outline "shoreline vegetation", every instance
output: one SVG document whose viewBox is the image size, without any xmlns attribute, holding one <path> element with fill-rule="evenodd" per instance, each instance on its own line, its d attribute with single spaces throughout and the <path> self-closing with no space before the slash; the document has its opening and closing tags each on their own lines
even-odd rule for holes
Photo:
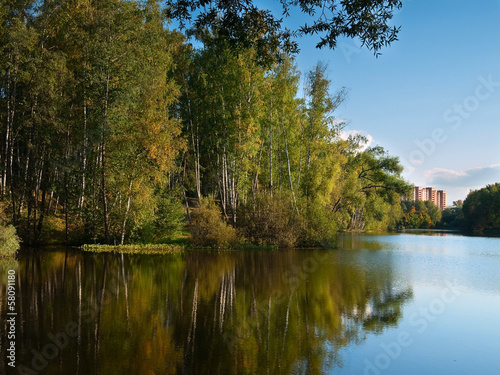
<svg viewBox="0 0 500 375">
<path fill-rule="evenodd" d="M 189 251 L 276 251 L 280 248 L 276 246 L 264 245 L 259 246 L 250 244 L 244 245 L 239 245 L 223 248 L 216 248 L 208 246 L 195 246 L 188 243 L 183 244 L 138 244 L 116 245 L 90 244 L 85 244 L 77 248 L 82 251 L 90 253 L 143 254 L 160 255 L 182 253 Z M 418 233 L 422 232 L 439 233 L 455 233 L 473 236 L 500 237 L 500 230 L 485 231 L 480 233 L 466 232 L 458 228 L 450 229 L 429 228 L 423 229 L 401 228 L 391 233 Z M 353 234 L 371 234 L 380 232 L 347 232 Z M 294 248 L 297 249 L 311 249 L 310 247 L 304 248 Z M 322 249 L 318 247 L 314 249 Z"/>
<path fill-rule="evenodd" d="M 85 244 L 80 247 L 81 250 L 85 252 L 98 253 L 113 253 L 136 254 L 168 254 L 181 252 L 186 250 L 188 246 L 178 245 L 162 245 L 158 244 L 136 245 L 98 245 L 100 244 L 93 245 Z"/>
<path fill-rule="evenodd" d="M 348 95 L 346 89 L 331 82 L 336 73 L 320 62 L 302 75 L 296 64 L 290 36 L 269 13 L 255 13 L 236 0 L 234 8 L 215 0 L 223 18 L 212 18 L 209 11 L 203 21 L 182 32 L 168 29 L 169 16 L 189 22 L 185 9 L 196 9 L 197 3 L 170 1 L 130 1 L 106 0 L 92 2 L 72 1 L 29 2 L 0 2 L 0 94 L 0 202 L 4 208 L 1 219 L 12 250 L 22 241 L 27 247 L 59 243 L 68 245 L 164 243 L 187 231 L 193 246 L 217 248 L 253 246 L 279 248 L 302 247 L 334 247 L 338 231 L 385 231 L 405 227 L 433 227 L 440 221 L 434 207 L 402 206 L 401 197 L 409 194 L 413 186 L 402 178 L 403 167 L 398 158 L 357 131 L 350 131 L 336 113 Z M 363 26 L 369 31 L 369 45 L 375 51 L 394 40 L 398 30 L 387 27 L 396 4 L 382 6 L 386 16 L 376 28 L 361 22 L 355 30 L 363 38 Z M 329 27 L 328 37 L 322 41 L 333 48 L 337 35 L 353 36 L 350 27 L 359 15 L 349 7 Z M 361 0 L 362 5 L 379 15 L 379 4 L 374 9 Z M 482 230 L 499 223 L 487 223 L 475 229 Z M 481 209 L 466 211 L 480 217 Z M 228 34 L 228 25 L 237 28 Z"/>
<path fill-rule="evenodd" d="M 230 251 L 245 251 L 249 250 L 272 251 L 279 250 L 276 246 L 239 245 L 228 248 L 219 248 L 195 246 L 188 244 L 181 245 L 175 244 L 144 244 L 112 245 L 102 245 L 98 244 L 92 245 L 86 244 L 79 247 L 79 249 L 85 252 L 96 253 L 113 253 L 136 254 L 166 254 L 181 253 L 187 251 L 215 251 L 219 250 Z"/>
<path fill-rule="evenodd" d="M 334 115 L 347 96 L 346 89 L 332 85 L 327 66 L 320 63 L 304 74 L 299 71 L 292 53 L 273 45 L 273 51 L 263 48 L 262 23 L 245 22 L 237 34 L 253 38 L 248 44 L 228 41 L 225 26 L 214 21 L 192 34 L 197 43 L 177 30 L 168 30 L 164 3 L 108 0 L 91 3 L 75 1 L 65 2 L 28 2 L 18 9 L 14 3 L 1 3 L 0 64 L 7 73 L 0 78 L 0 134 L 0 200 L 5 202 L 10 221 L 26 246 L 62 243 L 73 246 L 88 243 L 115 244 L 160 243 L 184 231 L 190 231 L 193 246 L 219 248 L 243 246 L 300 247 L 333 247 L 338 230 L 385 230 L 395 227 L 401 214 L 400 197 L 410 191 L 411 185 L 401 177 L 403 168 L 397 158 L 358 133 L 344 131 L 345 123 Z"/>
</svg>

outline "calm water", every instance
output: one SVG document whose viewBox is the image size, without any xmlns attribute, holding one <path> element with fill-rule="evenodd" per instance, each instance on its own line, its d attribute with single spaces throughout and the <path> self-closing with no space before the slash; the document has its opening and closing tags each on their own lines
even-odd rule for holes
<svg viewBox="0 0 500 375">
<path fill-rule="evenodd" d="M 2 278 L 0 282 L 1 344 L 0 373 L 81 374 L 360 374 L 469 374 L 496 375 L 500 373 L 500 238 L 465 237 L 460 235 L 432 233 L 409 233 L 390 235 L 343 236 L 339 250 L 302 250 L 271 252 L 192 252 L 167 256 L 83 254 L 79 251 L 60 249 L 22 255 L 18 262 L 0 261 Z M 7 366 L 8 334 L 7 273 L 8 269 L 16 269 L 16 370 Z"/>
</svg>

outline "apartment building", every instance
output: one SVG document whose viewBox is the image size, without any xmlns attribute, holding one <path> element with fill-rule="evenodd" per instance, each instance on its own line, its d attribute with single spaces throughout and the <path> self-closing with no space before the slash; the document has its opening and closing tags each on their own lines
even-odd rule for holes
<svg viewBox="0 0 500 375">
<path fill-rule="evenodd" d="M 413 191 L 411 199 L 415 201 L 431 201 L 438 207 L 443 211 L 446 207 L 446 191 L 442 190 L 437 190 L 432 187 L 427 187 L 423 188 L 416 186 Z M 408 197 L 405 196 L 403 199 L 408 201 Z"/>
</svg>

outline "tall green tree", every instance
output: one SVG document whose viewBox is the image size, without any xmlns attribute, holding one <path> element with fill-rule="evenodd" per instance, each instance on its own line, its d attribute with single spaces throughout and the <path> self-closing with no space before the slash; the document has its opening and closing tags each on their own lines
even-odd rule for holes
<svg viewBox="0 0 500 375">
<path fill-rule="evenodd" d="M 361 151 L 355 143 L 363 140 L 358 140 L 351 140 L 353 149 L 349 154 L 345 169 L 349 177 L 344 189 L 337 195 L 336 209 L 344 212 L 344 220 L 348 219 L 348 224 L 344 221 L 348 228 L 355 230 L 363 230 L 370 220 L 374 221 L 374 225 L 380 229 L 393 229 L 403 213 L 400 209 L 400 198 L 411 190 L 411 185 L 402 178 L 403 168 L 397 157 L 390 156 L 386 150 L 379 146 L 371 147 Z"/>
<path fill-rule="evenodd" d="M 457 201 L 454 201 L 452 206 L 445 208 L 442 212 L 442 217 L 439 223 L 438 222 L 439 227 L 444 228 L 454 228 L 452 229 L 462 228 L 464 225 L 463 202 L 462 199 Z"/>
</svg>

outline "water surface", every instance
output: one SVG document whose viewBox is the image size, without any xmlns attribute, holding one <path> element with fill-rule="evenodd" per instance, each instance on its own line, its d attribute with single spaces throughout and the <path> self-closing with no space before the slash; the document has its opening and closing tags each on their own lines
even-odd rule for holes
<svg viewBox="0 0 500 375">
<path fill-rule="evenodd" d="M 3 277 L 0 281 L 2 327 L 0 368 L 3 373 L 77 374 L 386 374 L 498 374 L 500 367 L 500 238 L 464 237 L 457 234 L 428 232 L 387 235 L 342 236 L 338 250 L 320 250 L 188 252 L 172 255 L 85 254 L 73 249 L 62 248 L 22 254 L 17 262 L 0 262 Z M 7 269 L 16 269 L 16 371 L 8 366 Z"/>
</svg>

